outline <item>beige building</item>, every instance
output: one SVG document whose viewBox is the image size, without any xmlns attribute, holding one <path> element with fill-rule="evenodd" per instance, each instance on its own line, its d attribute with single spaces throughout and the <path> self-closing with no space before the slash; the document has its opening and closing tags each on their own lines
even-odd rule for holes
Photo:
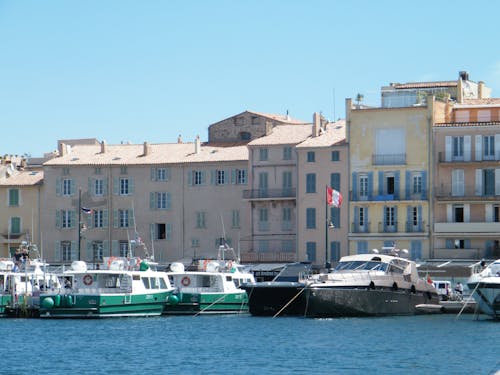
<svg viewBox="0 0 500 375">
<path fill-rule="evenodd" d="M 43 179 L 43 172 L 40 170 L 29 170 L 24 168 L 25 161 L 18 158 L 2 157 L 0 163 L 0 257 L 10 257 L 21 244 L 23 242 L 32 243 L 39 246 L 42 240 L 39 226 L 40 220 L 40 212 L 41 190 Z"/>
<path fill-rule="evenodd" d="M 228 242 L 236 243 L 246 229 L 245 204 L 241 199 L 242 193 L 248 182 L 247 168 L 248 154 L 246 146 L 221 147 L 202 144 L 198 138 L 192 143 L 158 144 L 131 144 L 109 145 L 105 143 L 73 143 L 69 146 L 61 141 L 59 145 L 59 155 L 44 164 L 45 178 L 41 217 L 47 258 L 59 262 L 69 262 L 76 259 L 99 261 L 104 256 L 128 256 L 130 250 L 140 256 L 144 256 L 144 246 L 138 246 L 129 250 L 129 240 L 144 244 L 157 261 L 169 262 L 186 258 L 216 256 L 220 238 L 225 235 Z"/>
<path fill-rule="evenodd" d="M 450 103 L 450 110 L 445 121 L 434 124 L 433 131 L 435 161 L 434 220 L 434 258 L 447 259 L 467 259 L 498 258 L 500 254 L 500 170 L 498 166 L 500 159 L 500 99 L 468 99 L 455 103 Z"/>
<path fill-rule="evenodd" d="M 313 122 L 311 136 L 296 146 L 297 154 L 297 172 L 298 176 L 297 193 L 297 228 L 298 260 L 311 262 L 321 265 L 338 261 L 340 257 L 348 254 L 348 219 L 349 197 L 348 190 L 349 182 L 347 170 L 348 150 L 345 132 L 345 121 L 329 122 L 316 113 Z M 326 206 L 326 190 L 327 186 L 339 191 L 343 196 L 343 201 L 340 207 Z"/>
</svg>

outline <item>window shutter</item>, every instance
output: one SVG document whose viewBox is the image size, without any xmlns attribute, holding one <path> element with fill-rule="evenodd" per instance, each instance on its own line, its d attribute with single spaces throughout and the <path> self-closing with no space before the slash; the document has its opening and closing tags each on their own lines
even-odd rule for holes
<svg viewBox="0 0 500 375">
<path fill-rule="evenodd" d="M 73 211 L 70 211 L 71 224 L 70 228 L 78 228 L 76 229 L 80 230 L 80 224 L 78 219 L 77 221 L 77 218 L 76 211 L 72 210 Z"/>
<path fill-rule="evenodd" d="M 481 161 L 482 159 L 482 144 L 483 136 L 481 135 L 476 135 L 475 138 L 475 160 L 477 161 Z"/>
<path fill-rule="evenodd" d="M 206 184 L 206 176 L 207 172 L 206 171 L 202 171 L 201 174 L 201 184 L 204 185 Z"/>
<path fill-rule="evenodd" d="M 445 160 L 446 162 L 450 162 L 452 158 L 452 137 L 450 136 L 446 136 L 445 139 Z"/>
<path fill-rule="evenodd" d="M 485 207 L 485 222 L 493 222 L 493 206 L 490 204 L 486 204 Z"/>
<path fill-rule="evenodd" d="M 447 222 L 449 223 L 453 222 L 453 206 L 450 204 L 449 203 L 446 207 L 447 211 Z"/>
<path fill-rule="evenodd" d="M 61 184 L 62 182 L 60 177 L 57 177 L 56 180 L 56 196 L 61 196 L 62 192 L 61 191 Z"/>
<path fill-rule="evenodd" d="M 94 194 L 95 192 L 93 188 L 94 186 L 93 181 L 94 183 L 94 179 L 93 179 L 89 177 L 88 180 L 88 191 L 91 196 L 92 196 L 96 195 Z"/>
<path fill-rule="evenodd" d="M 232 169 L 231 172 L 231 184 L 235 184 L 236 182 L 236 170 Z"/>
<path fill-rule="evenodd" d="M 76 184 L 74 180 L 72 179 L 70 179 L 70 194 L 71 196 L 75 195 L 76 188 Z"/>
<path fill-rule="evenodd" d="M 495 187 L 495 195 L 500 195 L 500 169 L 495 169 L 494 175 Z"/>
<path fill-rule="evenodd" d="M 475 172 L 475 195 L 477 196 L 481 196 L 482 194 L 483 189 L 482 186 L 483 176 L 482 169 L 476 169 Z"/>
<path fill-rule="evenodd" d="M 422 182 L 422 200 L 426 200 L 427 198 L 427 171 L 423 171 L 421 172 Z"/>
<path fill-rule="evenodd" d="M 394 208 L 394 224 L 396 232 L 399 231 L 398 214 L 398 208 L 396 205 Z"/>
<path fill-rule="evenodd" d="M 119 222 L 119 214 L 118 210 L 113 210 L 113 224 L 114 228 L 118 228 Z"/>
<path fill-rule="evenodd" d="M 150 228 L 149 229 L 151 238 L 153 239 L 157 239 L 156 229 L 156 225 L 153 223 L 149 225 Z"/>
<path fill-rule="evenodd" d="M 216 183 L 216 172 L 218 172 L 214 170 L 210 170 L 210 183 L 211 185 L 215 185 Z"/>
<path fill-rule="evenodd" d="M 120 189 L 119 182 L 119 178 L 115 177 L 114 179 L 113 177 L 113 193 L 114 195 L 118 195 L 119 193 L 119 187 Z"/>
<path fill-rule="evenodd" d="M 188 171 L 188 186 L 192 186 L 193 184 L 193 171 Z"/>
<path fill-rule="evenodd" d="M 368 175 L 368 200 L 372 200 L 373 198 L 373 192 L 374 190 L 373 185 L 373 172 L 369 172 Z"/>
<path fill-rule="evenodd" d="M 150 170 L 150 175 L 151 181 L 156 181 L 156 171 L 157 169 L 153 167 Z"/>
<path fill-rule="evenodd" d="M 379 183 L 378 195 L 383 195 L 384 189 L 384 173 L 383 171 L 379 171 L 378 176 L 378 185 Z"/>
<path fill-rule="evenodd" d="M 59 261 L 61 260 L 61 256 L 60 241 L 55 241 L 54 252 L 54 259 L 55 261 Z"/>
<path fill-rule="evenodd" d="M 364 209 L 364 214 L 365 220 L 364 218 L 365 226 L 365 232 L 369 232 L 369 214 L 369 208 L 367 205 Z"/>
<path fill-rule="evenodd" d="M 104 240 L 103 243 L 103 257 L 106 256 L 108 256 L 110 254 L 109 249 L 109 242 L 108 240 Z"/>
<path fill-rule="evenodd" d="M 102 211 L 103 213 L 103 227 L 106 228 L 108 227 L 109 223 L 109 211 L 106 209 Z"/>
<path fill-rule="evenodd" d="M 410 171 L 406 171 L 405 174 L 405 199 L 409 200 L 410 199 L 411 185 L 411 173 Z"/>
<path fill-rule="evenodd" d="M 413 228 L 413 223 L 412 210 L 412 206 L 407 206 L 407 225 L 406 230 L 407 232 L 411 232 Z"/>
<path fill-rule="evenodd" d="M 62 225 L 61 224 L 61 212 L 60 210 L 56 210 L 56 228 L 60 229 Z"/>
<path fill-rule="evenodd" d="M 118 256 L 120 255 L 119 246 L 119 241 L 117 240 L 112 240 L 112 249 L 111 256 L 119 257 Z"/>
<path fill-rule="evenodd" d="M 353 201 L 357 201 L 358 199 L 358 191 L 357 184 L 358 186 L 357 174 L 358 173 L 354 172 L 352 174 L 352 197 Z"/>
<path fill-rule="evenodd" d="M 169 181 L 171 178 L 171 172 L 170 168 L 166 168 L 165 173 L 165 181 Z"/>
<path fill-rule="evenodd" d="M 400 198 L 400 172 L 398 171 L 395 172 L 394 181 L 395 185 L 394 194 L 394 198 L 395 200 L 399 200 Z"/>
<path fill-rule="evenodd" d="M 172 234 L 172 225 L 171 223 L 167 223 L 166 226 L 166 238 L 167 240 L 171 240 Z"/>
<path fill-rule="evenodd" d="M 131 177 L 128 178 L 129 188 L 129 194 L 133 194 L 134 192 L 134 187 L 135 189 L 134 183 L 134 179 Z"/>
<path fill-rule="evenodd" d="M 155 200 L 156 196 L 156 193 L 152 192 L 150 194 L 150 209 L 156 209 L 155 203 L 156 199 Z"/>
<path fill-rule="evenodd" d="M 464 161 L 470 161 L 471 159 L 471 137 L 470 135 L 466 135 L 465 137 L 464 135 Z"/>
<path fill-rule="evenodd" d="M 78 246 L 76 241 L 71 241 L 71 248 L 70 252 L 71 252 L 70 256 L 70 260 L 79 260 L 78 253 Z"/>
<path fill-rule="evenodd" d="M 93 249 L 92 242 L 90 241 L 86 241 L 86 260 L 88 261 L 92 261 L 94 260 L 93 253 Z"/>
<path fill-rule="evenodd" d="M 494 156 L 495 160 L 500 160 L 500 134 L 495 134 L 494 139 L 494 148 L 495 154 Z"/>
<path fill-rule="evenodd" d="M 92 214 L 86 214 L 86 220 L 87 228 L 90 229 L 93 227 L 93 223 L 94 213 L 90 213 Z"/>
<path fill-rule="evenodd" d="M 166 195 L 166 209 L 170 210 L 172 205 L 171 193 L 167 192 Z"/>
<path fill-rule="evenodd" d="M 446 239 L 446 248 L 448 249 L 452 249 L 454 248 L 454 244 L 452 239 Z"/>
<path fill-rule="evenodd" d="M 353 227 L 352 231 L 354 232 L 358 232 L 360 230 L 359 219 L 359 214 L 360 208 L 359 206 L 355 206 L 354 209 L 354 220 Z"/>
<path fill-rule="evenodd" d="M 420 233 L 423 229 L 422 211 L 422 206 L 418 206 L 417 208 L 418 220 L 418 230 Z"/>
<path fill-rule="evenodd" d="M 103 184 L 103 195 L 107 195 L 108 193 L 108 180 L 106 179 L 104 179 L 102 180 Z"/>
<path fill-rule="evenodd" d="M 134 211 L 131 209 L 129 209 L 128 212 L 129 223 L 128 224 L 129 227 L 134 227 L 135 225 Z"/>
</svg>

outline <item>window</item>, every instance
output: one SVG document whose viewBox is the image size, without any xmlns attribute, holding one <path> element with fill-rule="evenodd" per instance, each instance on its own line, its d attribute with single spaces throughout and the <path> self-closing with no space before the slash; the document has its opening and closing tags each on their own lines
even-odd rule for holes
<svg viewBox="0 0 500 375">
<path fill-rule="evenodd" d="M 128 257 L 129 255 L 129 242 L 127 241 L 119 241 L 119 256 L 122 257 Z"/>
<path fill-rule="evenodd" d="M 92 260 L 97 261 L 102 261 L 103 259 L 103 242 L 101 241 L 93 241 L 92 244 Z"/>
<path fill-rule="evenodd" d="M 202 185 L 203 183 L 203 175 L 202 171 L 193 171 L 193 176 L 192 174 L 193 180 L 193 185 Z"/>
<path fill-rule="evenodd" d="M 17 217 L 11 217 L 10 222 L 10 229 L 9 234 L 20 234 L 21 232 L 21 218 Z"/>
<path fill-rule="evenodd" d="M 338 207 L 331 207 L 330 209 L 330 213 L 331 223 L 333 224 L 334 228 L 340 228 L 341 221 L 340 220 L 340 208 Z"/>
<path fill-rule="evenodd" d="M 129 193 L 129 179 L 127 178 L 120 178 L 119 180 L 120 186 L 120 190 L 119 191 L 120 195 L 128 195 Z"/>
<path fill-rule="evenodd" d="M 248 132 L 240 132 L 239 135 L 240 140 L 244 141 L 252 139 L 251 138 L 251 134 Z"/>
<path fill-rule="evenodd" d="M 20 202 L 20 194 L 19 189 L 12 188 L 14 189 L 8 189 L 8 196 L 9 206 L 19 206 Z"/>
<path fill-rule="evenodd" d="M 251 119 L 251 124 L 254 125 L 259 125 L 260 121 L 259 117 L 256 116 L 252 116 Z"/>
<path fill-rule="evenodd" d="M 340 191 L 341 190 L 340 185 L 340 173 L 331 173 L 330 178 L 330 187 L 338 191 Z"/>
<path fill-rule="evenodd" d="M 72 228 L 74 224 L 73 223 L 72 216 L 73 218 L 73 212 L 68 210 L 61 210 L 61 227 L 64 228 Z"/>
<path fill-rule="evenodd" d="M 222 185 L 226 183 L 225 172 L 224 170 L 217 170 L 216 172 L 216 176 L 217 180 L 216 181 L 217 185 Z"/>
<path fill-rule="evenodd" d="M 287 190 L 292 188 L 292 172 L 290 171 L 284 171 L 282 176 L 283 176 L 282 186 L 284 190 Z"/>
<path fill-rule="evenodd" d="M 386 193 L 390 195 L 394 194 L 395 190 L 395 180 L 394 176 L 386 176 Z"/>
<path fill-rule="evenodd" d="M 368 197 L 368 176 L 364 175 L 361 175 L 359 178 L 359 193 L 360 199 L 367 199 Z"/>
<path fill-rule="evenodd" d="M 460 169 L 456 169 L 452 171 L 452 196 L 463 196 L 464 194 L 464 170 Z"/>
<path fill-rule="evenodd" d="M 499 205 L 494 205 L 493 208 L 493 221 L 496 222 L 500 222 L 499 207 Z"/>
<path fill-rule="evenodd" d="M 358 223 L 359 227 L 363 227 L 365 226 L 365 222 L 366 218 L 365 219 L 366 213 L 366 208 L 362 207 L 359 207 L 358 212 Z"/>
<path fill-rule="evenodd" d="M 456 222 L 464 222 L 464 206 L 462 205 L 454 205 L 453 208 L 453 221 Z"/>
<path fill-rule="evenodd" d="M 258 176 L 259 178 L 259 189 L 264 191 L 268 189 L 268 173 L 266 172 L 260 172 Z"/>
<path fill-rule="evenodd" d="M 239 228 L 240 226 L 240 211 L 238 210 L 233 210 L 232 213 L 232 228 Z"/>
<path fill-rule="evenodd" d="M 282 210 L 282 230 L 283 230 L 287 231 L 292 230 L 292 209 L 289 207 L 284 207 Z"/>
<path fill-rule="evenodd" d="M 129 226 L 129 211 L 120 209 L 119 211 L 118 209 L 119 219 L 119 227 L 124 228 L 130 227 Z"/>
<path fill-rule="evenodd" d="M 268 209 L 266 208 L 260 208 L 259 211 L 259 224 L 258 222 L 259 227 L 259 231 L 268 231 L 269 229 L 268 213 Z"/>
<path fill-rule="evenodd" d="M 166 239 L 166 224 L 162 223 L 157 223 L 156 226 L 156 238 L 157 240 Z"/>
<path fill-rule="evenodd" d="M 307 152 L 307 162 L 315 162 L 315 153 L 314 151 L 311 151 Z"/>
<path fill-rule="evenodd" d="M 95 228 L 103 228 L 104 226 L 104 212 L 103 210 L 95 209 L 93 211 L 93 224 Z"/>
<path fill-rule="evenodd" d="M 259 150 L 259 160 L 262 161 L 267 161 L 268 159 L 268 149 L 262 148 L 260 149 Z"/>
<path fill-rule="evenodd" d="M 94 182 L 94 195 L 98 196 L 102 196 L 104 193 L 104 183 L 103 179 L 95 179 Z"/>
<path fill-rule="evenodd" d="M 306 193 L 315 193 L 316 191 L 316 174 L 312 173 L 308 174 L 306 174 Z"/>
<path fill-rule="evenodd" d="M 201 229 L 206 228 L 206 212 L 197 212 L 196 215 L 196 228 Z"/>
<path fill-rule="evenodd" d="M 315 229 L 316 227 L 316 209 L 314 208 L 307 208 L 306 211 L 306 228 L 309 229 Z"/>
<path fill-rule="evenodd" d="M 69 241 L 62 241 L 60 245 L 61 255 L 61 259 L 64 261 L 68 261 L 72 260 L 71 253 L 71 242 Z"/>
<path fill-rule="evenodd" d="M 495 195 L 495 170 L 493 169 L 483 169 L 483 187 L 484 185 L 483 191 L 484 195 Z"/>
<path fill-rule="evenodd" d="M 422 192 L 422 176 L 420 175 L 414 175 L 413 178 L 412 190 L 413 194 L 421 194 Z"/>
<path fill-rule="evenodd" d="M 236 170 L 236 184 L 246 184 L 246 170 L 243 170 L 240 169 Z"/>
<path fill-rule="evenodd" d="M 64 196 L 68 196 L 72 195 L 72 180 L 70 179 L 63 179 L 62 184 L 63 182 L 63 194 Z"/>
<path fill-rule="evenodd" d="M 340 161 L 339 151 L 332 151 L 331 154 L 331 161 Z"/>
<path fill-rule="evenodd" d="M 157 168 L 156 171 L 156 180 L 159 181 L 166 181 L 167 179 L 167 172 L 166 168 Z"/>
<path fill-rule="evenodd" d="M 464 138 L 465 137 L 462 136 L 458 137 L 452 137 L 452 151 L 453 159 L 456 160 L 463 160 L 464 154 Z"/>
<path fill-rule="evenodd" d="M 484 136 L 483 139 L 483 154 L 484 160 L 494 160 L 495 158 L 495 144 L 494 137 L 495 136 L 492 135 L 488 136 Z"/>
<path fill-rule="evenodd" d="M 386 228 L 389 229 L 395 229 L 396 220 L 395 217 L 396 213 L 395 212 L 395 207 L 385 207 L 384 218 L 384 223 Z"/>
<path fill-rule="evenodd" d="M 306 242 L 306 249 L 307 261 L 312 262 L 316 261 L 316 242 Z"/>
<path fill-rule="evenodd" d="M 171 197 L 170 193 L 166 192 L 157 192 L 152 196 L 155 196 L 155 204 L 153 208 L 160 209 L 170 209 L 171 207 Z"/>
<path fill-rule="evenodd" d="M 191 247 L 198 247 L 200 246 L 200 242 L 198 238 L 192 238 L 191 241 Z"/>
<path fill-rule="evenodd" d="M 454 248 L 457 249 L 465 249 L 465 240 L 461 239 L 455 239 L 454 242 Z"/>
<path fill-rule="evenodd" d="M 292 147 L 288 146 L 287 146 L 283 148 L 283 160 L 291 160 L 292 158 Z"/>
</svg>

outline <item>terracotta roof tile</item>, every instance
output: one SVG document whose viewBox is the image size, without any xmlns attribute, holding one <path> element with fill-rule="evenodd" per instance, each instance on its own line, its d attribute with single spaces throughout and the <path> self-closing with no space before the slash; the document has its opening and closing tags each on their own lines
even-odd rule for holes
<svg viewBox="0 0 500 375">
<path fill-rule="evenodd" d="M 43 171 L 15 171 L 10 177 L 0 178 L 0 186 L 29 186 L 41 184 L 44 176 Z"/>
<path fill-rule="evenodd" d="M 308 124 L 309 125 L 279 125 L 274 127 L 271 134 L 256 139 L 252 141 L 247 145 L 251 146 L 269 146 L 274 145 L 287 144 L 294 145 L 302 142 L 312 135 L 312 125 Z"/>
<path fill-rule="evenodd" d="M 328 123 L 326 127 L 326 131 L 316 137 L 311 137 L 306 140 L 298 145 L 297 144 L 297 148 L 308 147 L 327 147 L 338 144 L 338 145 L 343 144 L 346 140 L 346 131 L 345 120 L 340 120 L 333 123 Z"/>
<path fill-rule="evenodd" d="M 432 126 L 437 127 L 464 127 L 483 126 L 500 125 L 500 121 L 488 121 L 484 122 L 464 122 L 444 123 L 436 123 Z"/>
</svg>

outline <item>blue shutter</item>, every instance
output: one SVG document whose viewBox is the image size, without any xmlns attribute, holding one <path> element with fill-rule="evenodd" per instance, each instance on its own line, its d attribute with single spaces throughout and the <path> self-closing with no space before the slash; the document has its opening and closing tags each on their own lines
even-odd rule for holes
<svg viewBox="0 0 500 375">
<path fill-rule="evenodd" d="M 378 176 L 378 195 L 383 195 L 384 187 L 384 173 L 381 171 L 379 171 Z"/>
<path fill-rule="evenodd" d="M 464 242 L 465 249 L 470 249 L 471 247 L 471 241 L 470 239 L 466 239 Z"/>
<path fill-rule="evenodd" d="M 373 180 L 373 172 L 369 172 L 368 175 L 368 200 L 373 200 L 374 185 Z"/>
<path fill-rule="evenodd" d="M 395 174 L 394 181 L 395 185 L 394 194 L 394 198 L 395 200 L 399 200 L 400 198 L 400 171 L 396 171 Z"/>
<path fill-rule="evenodd" d="M 427 171 L 422 171 L 422 200 L 427 200 Z"/>
<path fill-rule="evenodd" d="M 398 206 L 394 207 L 394 219 L 395 229 L 397 233 L 399 231 L 398 214 L 398 207 L 396 207 Z"/>
<path fill-rule="evenodd" d="M 357 232 L 359 231 L 359 212 L 360 208 L 359 206 L 355 206 L 354 209 L 354 221 L 352 231 L 356 233 Z"/>
<path fill-rule="evenodd" d="M 155 205 L 155 199 L 156 193 L 152 192 L 150 194 L 150 209 L 154 209 L 156 208 Z"/>
<path fill-rule="evenodd" d="M 411 191 L 411 173 L 410 171 L 406 171 L 405 176 L 405 199 L 408 200 L 410 199 Z"/>
<path fill-rule="evenodd" d="M 406 232 L 412 232 L 413 227 L 412 212 L 412 206 L 407 206 L 407 217 L 406 228 Z"/>
<path fill-rule="evenodd" d="M 235 184 L 236 182 L 236 171 L 237 170 L 233 169 L 231 171 L 231 184 Z"/>
<path fill-rule="evenodd" d="M 61 226 L 61 212 L 60 210 L 56 210 L 56 228 L 61 228 L 62 224 Z"/>
<path fill-rule="evenodd" d="M 367 205 L 364 210 L 365 212 L 365 232 L 370 232 L 369 217 L 369 208 Z"/>
<path fill-rule="evenodd" d="M 418 216 L 418 231 L 421 232 L 423 231 L 422 211 L 422 206 L 418 206 L 417 210 Z"/>
<path fill-rule="evenodd" d="M 103 195 L 107 195 L 108 193 L 108 180 L 106 179 L 101 180 L 103 181 Z"/>
<path fill-rule="evenodd" d="M 454 247 L 453 240 L 451 239 L 446 239 L 446 249 L 453 249 Z"/>
<path fill-rule="evenodd" d="M 358 191 L 357 184 L 358 186 L 357 174 L 358 173 L 354 172 L 352 174 L 352 199 L 353 201 L 357 201 L 358 199 Z"/>
<path fill-rule="evenodd" d="M 171 172 L 170 168 L 166 168 L 165 173 L 165 177 L 166 181 L 170 181 L 171 177 Z"/>
<path fill-rule="evenodd" d="M 383 206 L 383 219 L 382 217 L 383 223 L 383 231 L 385 232 L 387 231 L 386 218 L 387 206 Z"/>
<path fill-rule="evenodd" d="M 79 230 L 79 222 L 77 222 L 76 216 L 77 216 L 75 211 L 73 210 L 71 211 L 70 212 L 70 228 L 78 228 Z"/>
</svg>

